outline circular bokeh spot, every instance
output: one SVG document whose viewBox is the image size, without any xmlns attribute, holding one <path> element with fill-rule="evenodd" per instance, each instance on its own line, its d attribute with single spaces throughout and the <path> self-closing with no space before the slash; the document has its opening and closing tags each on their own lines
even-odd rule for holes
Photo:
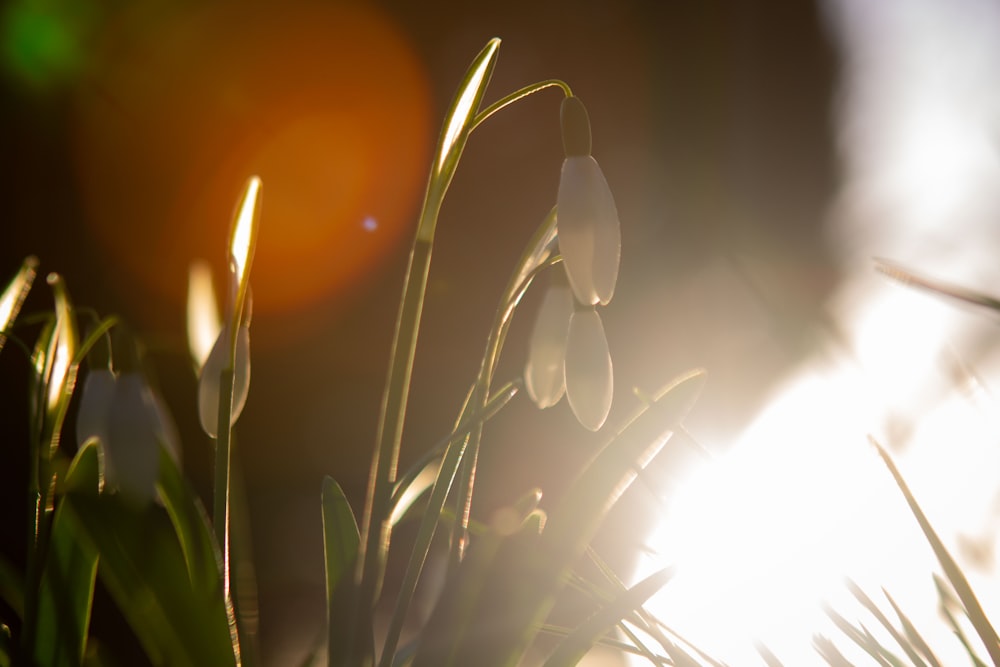
<svg viewBox="0 0 1000 667">
<path fill-rule="evenodd" d="M 197 257 L 208 258 L 219 273 L 225 266 L 227 234 L 241 186 L 252 173 L 263 178 L 262 222 L 251 279 L 256 313 L 283 312 L 303 308 L 356 286 L 410 228 L 425 175 L 429 130 L 429 94 L 424 69 L 404 37 L 385 16 L 366 6 L 283 3 L 280 8 L 224 3 L 201 7 L 143 6 L 120 16 L 106 28 L 92 79 L 81 90 L 77 106 L 77 174 L 91 230 L 116 266 L 108 274 L 126 276 L 117 286 L 141 306 L 150 290 L 177 301 L 184 297 L 188 264 Z"/>
</svg>

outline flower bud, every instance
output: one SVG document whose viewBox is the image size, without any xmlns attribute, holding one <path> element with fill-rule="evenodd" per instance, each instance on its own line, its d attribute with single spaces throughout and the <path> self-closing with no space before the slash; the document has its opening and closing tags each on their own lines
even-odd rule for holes
<svg viewBox="0 0 1000 667">
<path fill-rule="evenodd" d="M 109 368 L 91 368 L 88 372 L 82 386 L 79 406 L 76 423 L 76 430 L 77 448 L 82 447 L 88 440 L 95 438 L 103 445 L 108 441 L 107 426 L 108 416 L 115 392 L 116 376 Z"/>
<path fill-rule="evenodd" d="M 613 383 L 612 362 L 604 329 L 600 316 L 594 308 L 575 310 L 570 319 L 566 344 L 565 371 L 566 394 L 571 408 L 580 423 L 591 431 L 597 431 L 603 426 L 609 413 L 613 395 Z"/>
<path fill-rule="evenodd" d="M 203 429 L 211 438 L 216 438 L 218 433 L 219 400 L 221 375 L 224 368 L 228 365 L 229 353 L 230 327 L 226 324 L 220 333 L 201 371 L 198 390 L 199 417 Z M 249 326 L 241 325 L 237 334 L 233 397 L 230 427 L 235 423 L 244 408 L 248 394 L 250 374 L 249 339 Z"/>
<path fill-rule="evenodd" d="M 573 311 L 573 297 L 563 272 L 557 269 L 552 283 L 545 294 L 537 316 L 529 343 L 528 359 L 524 374 L 526 388 L 530 397 L 540 409 L 548 408 L 558 403 L 565 391 L 564 362 L 569 321 Z"/>
<path fill-rule="evenodd" d="M 159 449 L 162 436 L 153 395 L 141 374 L 134 371 L 120 374 L 114 385 L 114 392 L 107 418 L 107 439 L 104 443 L 105 451 L 106 479 L 112 485 L 118 488 L 125 497 L 142 504 L 150 502 L 154 497 L 159 468 Z"/>
</svg>

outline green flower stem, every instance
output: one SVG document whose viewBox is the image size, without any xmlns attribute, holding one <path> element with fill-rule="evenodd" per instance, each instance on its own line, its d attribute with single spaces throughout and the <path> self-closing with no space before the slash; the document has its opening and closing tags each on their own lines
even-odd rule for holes
<svg viewBox="0 0 1000 667">
<path fill-rule="evenodd" d="M 213 506 L 213 524 L 215 535 L 222 557 L 222 572 L 224 601 L 236 665 L 244 664 L 239 638 L 239 631 L 231 587 L 229 531 L 230 515 L 229 499 L 231 480 L 231 418 L 235 377 L 235 342 L 233 341 L 230 348 L 231 352 L 229 364 L 220 373 L 220 390 L 216 448 L 215 472 Z"/>
<path fill-rule="evenodd" d="M 493 38 L 472 62 L 459 86 L 443 125 L 409 261 L 392 344 L 386 387 L 381 407 L 376 445 L 373 457 L 364 513 L 362 518 L 360 551 L 355 579 L 357 584 L 351 632 L 352 644 L 348 653 L 349 664 L 363 664 L 373 659 L 362 642 L 362 628 L 370 628 L 374 605 L 380 589 L 390 532 L 389 516 L 416 343 L 431 258 L 434 234 L 442 202 L 453 177 L 469 134 L 472 116 L 478 108 L 492 74 L 500 42 Z"/>
<path fill-rule="evenodd" d="M 476 410 L 485 410 L 495 369 L 502 349 L 514 310 L 538 271 L 553 260 L 543 251 L 554 236 L 557 211 L 553 208 L 539 226 L 527 245 L 505 289 L 500 306 L 496 311 L 473 394 L 472 403 Z M 456 567 L 461 560 L 467 540 L 467 535 L 479 448 L 482 435 L 483 421 L 478 421 L 471 430 L 466 454 L 463 459 L 456 508 L 457 520 L 453 527 L 453 536 L 449 562 L 449 571 Z"/>
<path fill-rule="evenodd" d="M 393 344 L 386 388 L 382 403 L 376 446 L 373 458 L 361 534 L 362 555 L 359 564 L 356 614 L 353 619 L 356 629 L 370 627 L 374 603 L 379 592 L 391 527 L 389 522 L 392 489 L 395 478 L 416 343 L 432 252 L 432 240 L 417 237 L 411 252 Z M 425 215 L 433 211 L 435 218 L 440 206 L 439 202 L 432 206 L 425 204 Z M 431 239 L 436 221 L 426 223 L 422 218 L 420 228 L 429 224 Z M 361 646 L 353 646 L 352 658 L 360 658 Z"/>
<path fill-rule="evenodd" d="M 525 97 L 545 89 L 553 87 L 560 87 L 566 97 L 571 97 L 573 94 L 568 84 L 558 79 L 551 79 L 527 86 L 516 91 L 493 103 L 476 115 L 472 121 L 470 127 L 470 132 L 481 124 L 490 117 L 504 108 Z"/>
</svg>

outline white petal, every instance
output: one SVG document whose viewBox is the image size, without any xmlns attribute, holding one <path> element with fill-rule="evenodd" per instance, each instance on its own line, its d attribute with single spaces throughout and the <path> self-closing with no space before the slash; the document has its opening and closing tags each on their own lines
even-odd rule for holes
<svg viewBox="0 0 1000 667">
<path fill-rule="evenodd" d="M 221 374 L 227 362 L 228 352 L 229 326 L 224 326 L 201 372 L 198 391 L 199 415 L 202 427 L 209 436 L 215 438 L 218 432 L 219 392 Z M 249 339 L 249 330 L 247 326 L 241 326 L 237 336 L 234 391 L 230 427 L 238 419 L 245 405 L 248 394 L 250 374 Z"/>
<path fill-rule="evenodd" d="M 103 368 L 89 370 L 81 390 L 81 396 L 76 425 L 77 446 L 82 447 L 89 438 L 97 438 L 103 447 L 107 440 L 107 420 L 115 389 L 116 377 L 110 369 Z"/>
<path fill-rule="evenodd" d="M 605 333 L 600 315 L 593 309 L 575 311 L 571 317 L 566 347 L 565 368 L 566 394 L 571 407 L 579 422 L 588 429 L 596 431 L 602 427 L 609 413 L 613 395 L 613 382 L 612 363 Z"/>
<path fill-rule="evenodd" d="M 119 488 L 123 495 L 142 504 L 153 500 L 159 468 L 159 428 L 153 396 L 143 377 L 138 373 L 122 373 L 116 382 L 114 395 L 108 417 L 108 438 L 105 449 L 108 481 Z"/>
<path fill-rule="evenodd" d="M 531 398 L 541 410 L 550 407 L 559 402 L 565 390 L 564 361 L 569 321 L 573 311 L 573 297 L 566 282 L 552 284 L 545 294 L 537 316 L 529 343 L 529 353 L 524 375 L 526 388 Z"/>
<path fill-rule="evenodd" d="M 578 301 L 587 305 L 608 303 L 613 295 L 619 268 L 621 245 L 619 218 L 611 191 L 599 166 L 592 156 L 569 156 L 563 162 L 557 201 L 557 218 L 559 245 L 573 291 Z"/>
</svg>

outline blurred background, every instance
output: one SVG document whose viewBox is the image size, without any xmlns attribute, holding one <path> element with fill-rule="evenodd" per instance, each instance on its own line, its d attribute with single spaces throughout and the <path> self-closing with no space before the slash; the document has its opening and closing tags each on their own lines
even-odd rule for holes
<svg viewBox="0 0 1000 667">
<path fill-rule="evenodd" d="M 686 427 L 712 453 L 726 451 L 786 374 L 843 336 L 841 310 L 829 300 L 845 275 L 906 236 L 907 219 L 894 204 L 942 179 L 946 163 L 928 152 L 911 159 L 937 165 L 881 199 L 856 185 L 874 182 L 860 148 L 906 160 L 879 143 L 908 105 L 936 98 L 899 96 L 883 115 L 858 112 L 853 102 L 907 80 L 896 75 L 939 60 L 875 58 L 863 47 L 884 41 L 899 25 L 940 26 L 941 1 L 878 13 L 861 2 L 473 2 L 152 2 L 10 0 L 0 16 L 4 102 L 0 106 L 0 276 L 11 276 L 27 254 L 39 255 L 42 271 L 64 274 L 76 305 L 121 315 L 146 343 L 149 369 L 182 434 L 185 468 L 205 499 L 211 494 L 211 443 L 198 429 L 194 377 L 183 331 L 188 267 L 196 259 L 209 260 L 220 283 L 232 210 L 244 179 L 258 173 L 264 184 L 262 224 L 253 271 L 252 379 L 249 400 L 236 429 L 238 463 L 245 478 L 260 600 L 260 637 L 267 664 L 293 664 L 319 637 L 324 616 L 319 494 L 322 477 L 331 474 L 361 506 L 406 258 L 441 117 L 467 64 L 492 36 L 503 40 L 487 102 L 539 79 L 563 78 L 588 105 L 595 153 L 615 194 L 622 225 L 622 271 L 614 301 L 602 312 L 614 360 L 616 396 L 609 423 L 616 424 L 636 407 L 632 386 L 650 393 L 692 366 L 709 368 L 709 385 Z M 469 142 L 438 227 L 402 454 L 404 467 L 449 430 L 476 371 L 497 301 L 521 250 L 555 200 L 561 159 L 557 93 L 549 89 L 491 118 Z M 538 485 L 550 503 L 603 439 L 580 428 L 565 402 L 541 413 L 521 395 L 487 427 L 473 512 L 481 518 Z M 4 437 L 0 507 L 6 551 L 18 563 L 24 546 L 8 539 L 23 518 L 24 439 Z M 617 512 L 605 539 L 612 557 L 626 569 L 655 521 L 658 505 L 647 498 L 628 502 Z M 22 433 L 27 363 L 10 346 L 0 358 L 3 434 Z M 518 311 L 497 380 L 519 376 L 539 290 L 532 289 Z M 948 207 L 925 222 L 924 250 L 941 245 Z M 37 287 L 25 312 L 47 308 L 46 288 Z M 939 52 L 948 53 L 974 18 L 955 28 Z M 881 83 L 857 83 L 874 61 Z M 993 55 L 974 52 L 966 62 L 987 62 Z M 956 252 L 945 268 L 966 265 Z M 989 2 L 960 3 L 993 11 Z"/>
</svg>

